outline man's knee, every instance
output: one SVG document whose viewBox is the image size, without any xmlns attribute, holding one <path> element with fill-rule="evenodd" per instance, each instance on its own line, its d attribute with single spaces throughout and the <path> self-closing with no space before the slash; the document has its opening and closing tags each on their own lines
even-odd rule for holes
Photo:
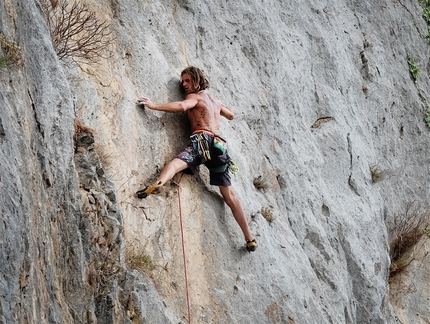
<svg viewBox="0 0 430 324">
<path fill-rule="evenodd" d="M 164 184 L 175 176 L 175 174 L 187 168 L 187 164 L 183 161 L 179 159 L 175 158 L 167 164 L 166 165 L 160 175 L 157 181 L 162 183 L 160 184 Z"/>
<path fill-rule="evenodd" d="M 176 173 L 183 170 L 187 168 L 187 163 L 177 158 L 175 158 L 167 164 L 165 168 L 169 169 L 175 172 Z"/>
<path fill-rule="evenodd" d="M 225 201 L 228 205 L 234 204 L 236 199 L 237 199 L 231 187 L 220 186 L 220 191 Z"/>
</svg>

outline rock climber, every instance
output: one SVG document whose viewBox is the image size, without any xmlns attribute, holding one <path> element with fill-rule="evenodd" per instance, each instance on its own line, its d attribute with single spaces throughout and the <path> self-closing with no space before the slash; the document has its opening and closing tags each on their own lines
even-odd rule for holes
<svg viewBox="0 0 430 324">
<path fill-rule="evenodd" d="M 210 171 L 210 184 L 218 187 L 225 201 L 230 208 L 235 219 L 243 232 L 246 242 L 247 251 L 255 251 L 258 245 L 251 233 L 242 204 L 231 187 L 231 180 L 229 172 L 234 164 L 228 154 L 226 141 L 219 136 L 220 115 L 231 121 L 235 114 L 218 100 L 205 91 L 209 87 L 209 83 L 201 69 L 191 66 L 182 71 L 180 87 L 186 95 L 185 100 L 161 104 L 154 104 L 148 97 L 139 98 L 138 103 L 152 110 L 176 113 L 185 112 L 190 122 L 192 133 L 190 137 L 191 143 L 169 163 L 165 167 L 154 184 L 136 192 L 137 198 L 146 198 L 149 194 L 160 193 L 160 187 L 173 178 L 176 173 L 188 169 L 194 174 L 198 169 L 199 165 L 204 164 Z"/>
</svg>

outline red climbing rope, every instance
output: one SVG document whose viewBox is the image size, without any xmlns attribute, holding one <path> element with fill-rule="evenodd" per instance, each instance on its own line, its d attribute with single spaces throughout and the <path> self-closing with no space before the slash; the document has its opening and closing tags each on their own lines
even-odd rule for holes
<svg viewBox="0 0 430 324">
<path fill-rule="evenodd" d="M 187 306 L 188 316 L 188 323 L 190 324 L 191 323 L 190 304 L 188 286 L 187 270 L 186 265 L 186 258 L 184 240 L 183 222 L 182 217 L 182 212 L 180 194 L 180 183 L 182 179 L 183 175 L 181 172 L 181 176 L 178 182 L 178 188 L 177 186 L 178 196 L 179 211 L 180 217 L 180 227 L 181 231 L 182 249 L 183 254 L 184 272 L 185 281 L 186 295 Z"/>
</svg>

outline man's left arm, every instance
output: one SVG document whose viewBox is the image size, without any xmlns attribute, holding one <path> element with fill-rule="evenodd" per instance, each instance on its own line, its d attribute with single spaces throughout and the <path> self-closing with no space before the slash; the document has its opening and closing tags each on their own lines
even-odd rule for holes
<svg viewBox="0 0 430 324">
<path fill-rule="evenodd" d="M 234 118 L 234 113 L 227 107 L 223 104 L 221 102 L 221 109 L 220 113 L 221 115 L 229 120 L 233 120 Z"/>
</svg>

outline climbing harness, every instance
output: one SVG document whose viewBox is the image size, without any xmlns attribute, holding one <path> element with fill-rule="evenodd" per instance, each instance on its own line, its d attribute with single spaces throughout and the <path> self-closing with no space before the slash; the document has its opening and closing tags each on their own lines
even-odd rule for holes
<svg viewBox="0 0 430 324">
<path fill-rule="evenodd" d="M 183 172 L 177 184 L 178 197 L 178 201 L 180 218 L 180 227 L 181 231 L 182 249 L 183 256 L 184 272 L 185 283 L 186 293 L 186 300 L 187 304 L 188 320 L 188 324 L 191 324 L 190 303 L 188 287 L 187 269 L 186 266 L 186 256 L 185 252 L 184 235 L 183 227 L 182 212 L 180 194 L 180 184 L 183 176 Z"/>
<path fill-rule="evenodd" d="M 235 163 L 227 154 L 227 144 L 225 140 L 219 136 L 209 131 L 205 130 L 196 130 L 190 137 L 192 144 L 193 150 L 204 159 L 205 163 L 211 160 L 211 158 L 215 159 L 224 156 L 223 158 L 226 163 L 220 166 L 212 166 L 206 165 L 211 172 L 218 173 L 223 173 L 228 169 L 232 174 L 236 174 L 239 169 Z"/>
<path fill-rule="evenodd" d="M 193 133 L 190 137 L 191 143 L 192 141 L 193 150 L 203 157 L 204 160 L 207 161 L 211 160 L 209 141 L 208 135 L 206 133 L 202 132 L 203 133 Z"/>
</svg>

